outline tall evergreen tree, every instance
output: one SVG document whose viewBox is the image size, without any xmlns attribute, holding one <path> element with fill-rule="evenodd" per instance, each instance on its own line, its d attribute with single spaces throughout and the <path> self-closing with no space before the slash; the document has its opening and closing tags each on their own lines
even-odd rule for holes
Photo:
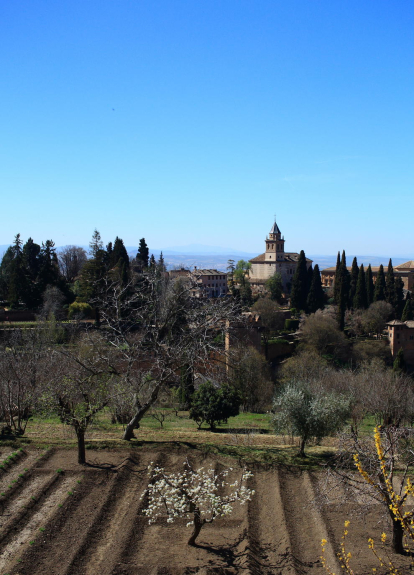
<svg viewBox="0 0 414 575">
<path fill-rule="evenodd" d="M 404 300 L 404 285 L 403 281 L 401 277 L 396 277 L 395 280 L 396 303 L 396 316 L 397 318 L 401 317 L 401 315 L 403 311 L 405 303 Z"/>
<path fill-rule="evenodd" d="M 25 280 L 22 257 L 22 242 L 20 238 L 20 234 L 16 234 L 14 242 L 11 252 L 12 254 L 12 260 L 10 266 L 10 270 L 8 290 L 8 299 L 10 307 L 15 308 L 18 306 L 24 290 Z"/>
<path fill-rule="evenodd" d="M 348 307 L 352 308 L 357 289 L 357 285 L 359 274 L 359 270 L 358 266 L 357 259 L 358 258 L 354 257 L 352 264 L 350 275 L 350 286 L 349 299 L 349 303 Z"/>
<path fill-rule="evenodd" d="M 283 286 L 281 274 L 279 272 L 275 272 L 266 282 L 266 287 L 270 293 L 270 298 L 275 301 L 279 301 L 281 299 L 283 292 Z"/>
<path fill-rule="evenodd" d="M 397 300 L 396 287 L 394 272 L 391 258 L 390 258 L 388 266 L 386 278 L 386 282 L 385 297 L 386 301 L 392 305 L 395 311 L 397 311 L 398 304 Z"/>
<path fill-rule="evenodd" d="M 129 258 L 126 248 L 125 248 L 123 240 L 117 236 L 114 243 L 112 252 L 111 263 L 111 267 L 118 267 L 120 271 L 124 265 L 127 271 L 130 265 Z"/>
<path fill-rule="evenodd" d="M 350 274 L 347 268 L 346 263 L 346 258 L 345 251 L 343 251 L 342 255 L 339 275 L 338 279 L 339 281 L 338 304 L 337 317 L 340 329 L 343 330 L 345 325 L 345 312 L 348 306 L 349 302 L 350 280 Z"/>
<path fill-rule="evenodd" d="M 151 254 L 151 256 L 149 260 L 149 267 L 151 270 L 155 270 L 156 266 L 156 262 L 155 258 L 153 254 Z"/>
<path fill-rule="evenodd" d="M 307 269 L 307 297 L 309 293 L 313 278 L 313 274 L 314 270 L 312 265 L 310 265 Z"/>
<path fill-rule="evenodd" d="M 381 264 L 378 272 L 374 290 L 374 295 L 373 302 L 385 300 L 386 292 L 386 286 L 383 265 Z"/>
<path fill-rule="evenodd" d="M 39 280 L 41 261 L 41 246 L 33 242 L 33 238 L 29 238 L 23 247 L 22 254 L 23 267 L 25 276 L 25 280 L 22 290 L 22 299 L 26 307 L 30 309 L 34 309 L 38 308 L 42 300 L 41 286 Z"/>
<path fill-rule="evenodd" d="M 366 285 L 367 303 L 368 308 L 374 300 L 374 285 L 371 264 L 369 264 L 366 274 Z"/>
<path fill-rule="evenodd" d="M 160 252 L 160 256 L 157 263 L 157 268 L 158 272 L 162 273 L 166 272 L 166 267 L 162 251 Z"/>
<path fill-rule="evenodd" d="M 137 256 L 136 258 L 138 262 L 141 262 L 142 267 L 147 270 L 149 263 L 149 249 L 146 243 L 145 238 L 141 238 L 140 241 Z"/>
<path fill-rule="evenodd" d="M 319 309 L 323 309 L 324 305 L 324 292 L 322 286 L 320 273 L 318 264 L 316 264 L 313 271 L 313 275 L 312 280 L 307 299 L 307 308 L 309 313 L 315 313 Z"/>
<path fill-rule="evenodd" d="M 337 305 L 339 302 L 340 280 L 340 272 L 341 262 L 340 253 L 338 250 L 335 275 L 334 284 L 334 300 Z"/>
<path fill-rule="evenodd" d="M 410 321 L 414 319 L 414 313 L 412 301 L 411 299 L 407 299 L 404 308 L 401 318 L 401 321 Z"/>
<path fill-rule="evenodd" d="M 406 362 L 404 356 L 403 350 L 404 349 L 400 348 L 393 363 L 393 371 L 398 374 L 404 373 L 406 370 Z"/>
<path fill-rule="evenodd" d="M 57 286 L 59 282 L 59 267 L 54 242 L 51 240 L 46 240 L 46 242 L 42 244 L 41 250 L 39 256 L 40 262 L 39 277 L 39 288 L 42 295 L 48 285 L 53 286 Z"/>
<path fill-rule="evenodd" d="M 306 310 L 307 295 L 308 287 L 308 277 L 305 254 L 303 250 L 301 250 L 298 260 L 297 265 L 293 279 L 292 285 L 291 296 L 291 307 L 300 310 Z"/>
<path fill-rule="evenodd" d="M 362 263 L 359 269 L 357 284 L 355 295 L 353 301 L 353 305 L 354 309 L 364 309 L 368 307 L 367 304 L 366 281 L 365 273 L 363 264 Z"/>
<path fill-rule="evenodd" d="M 103 250 L 103 244 L 99 231 L 95 228 L 94 232 L 93 233 L 92 238 L 89 244 L 90 250 L 90 254 L 92 258 L 96 257 L 99 250 Z"/>
</svg>

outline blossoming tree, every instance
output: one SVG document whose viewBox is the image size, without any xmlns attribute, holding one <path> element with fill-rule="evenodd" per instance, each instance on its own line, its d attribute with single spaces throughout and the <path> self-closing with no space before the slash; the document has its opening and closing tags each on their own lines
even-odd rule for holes
<svg viewBox="0 0 414 575">
<path fill-rule="evenodd" d="M 247 482 L 253 473 L 243 469 L 239 478 L 230 483 L 226 478 L 233 469 L 229 468 L 217 474 L 213 468 L 206 469 L 202 468 L 194 470 L 187 459 L 184 463 L 184 472 L 168 473 L 161 467 L 150 465 L 148 469 L 151 480 L 149 485 L 142 497 L 146 494 L 148 495 L 148 506 L 143 512 L 149 519 L 150 524 L 155 522 L 159 517 L 167 515 L 167 522 L 172 523 L 178 518 L 188 518 L 187 527 L 193 525 L 193 532 L 188 541 L 189 545 L 195 546 L 196 539 L 204 525 L 212 522 L 218 518 L 232 514 L 234 504 L 244 504 L 251 499 L 255 491 L 247 487 Z M 229 487 L 232 491 L 225 495 L 220 495 L 218 490 L 228 490 Z"/>
</svg>

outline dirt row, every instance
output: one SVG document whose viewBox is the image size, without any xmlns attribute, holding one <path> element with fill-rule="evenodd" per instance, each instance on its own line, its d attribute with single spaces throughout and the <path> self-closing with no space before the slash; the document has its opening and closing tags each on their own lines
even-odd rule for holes
<svg viewBox="0 0 414 575">
<path fill-rule="evenodd" d="M 148 483 L 147 467 L 152 461 L 172 471 L 181 469 L 186 456 L 196 466 L 214 466 L 217 471 L 233 462 L 203 457 L 197 453 L 173 448 L 166 451 L 95 452 L 86 467 L 76 465 L 76 455 L 73 451 L 24 452 L 1 472 L 0 483 L 6 490 L 0 498 L 0 575 L 96 575 L 211 575 L 215 574 L 228 575 L 297 575 L 326 573 L 320 562 L 322 537 L 327 539 L 326 556 L 331 568 L 338 574 L 341 570 L 335 555 L 340 545 L 345 519 L 350 519 L 348 545 L 353 554 L 357 574 L 372 573 L 372 567 L 379 567 L 366 544 L 368 536 L 379 536 L 381 529 L 381 507 L 372 504 L 364 517 L 357 513 L 360 507 L 356 496 L 346 493 L 347 505 L 340 498 L 325 504 L 315 503 L 321 478 L 319 473 L 295 472 L 287 469 L 257 470 L 249 481 L 256 494 L 247 505 L 236 507 L 232 515 L 205 527 L 200 534 L 197 548 L 186 545 L 190 532 L 184 519 L 170 525 L 163 519 L 150 526 L 142 511 L 147 498 L 140 498 Z M 236 465 L 228 479 L 236 478 L 240 472 Z"/>
</svg>

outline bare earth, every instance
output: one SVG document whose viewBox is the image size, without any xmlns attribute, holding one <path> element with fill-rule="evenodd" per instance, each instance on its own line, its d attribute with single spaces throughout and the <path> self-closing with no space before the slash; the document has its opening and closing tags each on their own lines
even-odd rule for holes
<svg viewBox="0 0 414 575">
<path fill-rule="evenodd" d="M 137 448 L 127 451 L 87 451 L 88 466 L 77 465 L 75 450 L 28 451 L 21 453 L 19 459 L 0 474 L 0 574 L 21 575 L 237 575 L 298 575 L 327 573 L 320 564 L 321 538 L 327 538 L 327 558 L 332 569 L 338 574 L 342 570 L 334 558 L 343 533 L 345 519 L 350 519 L 348 548 L 352 553 L 355 572 L 361 575 L 371 573 L 373 567 L 380 567 L 367 547 L 367 538 L 372 535 L 377 541 L 383 528 L 380 508 L 373 504 L 365 518 L 352 515 L 358 509 L 357 498 L 350 495 L 346 506 L 333 503 L 317 506 L 313 502 L 320 473 L 294 472 L 287 469 L 255 470 L 250 485 L 257 492 L 250 503 L 236 509 L 233 515 L 203 529 L 198 540 L 199 546 L 193 549 L 186 544 L 190 531 L 184 519 L 170 525 L 164 521 L 149 525 L 142 511 L 145 500 L 140 497 L 147 484 L 147 466 L 152 461 L 164 465 L 168 470 L 181 469 L 186 456 L 196 466 L 234 466 L 237 474 L 237 464 L 230 459 L 206 457 L 195 451 L 171 446 L 170 450 Z M 2 460 L 12 450 L 0 447 Z"/>
</svg>

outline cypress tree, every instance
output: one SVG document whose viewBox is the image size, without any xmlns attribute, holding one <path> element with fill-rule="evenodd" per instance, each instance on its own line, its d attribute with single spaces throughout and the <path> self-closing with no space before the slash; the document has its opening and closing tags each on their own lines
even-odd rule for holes
<svg viewBox="0 0 414 575">
<path fill-rule="evenodd" d="M 149 249 L 146 243 L 145 238 L 141 238 L 140 241 L 137 256 L 137 261 L 141 262 L 143 268 L 147 270 L 149 263 Z"/>
<path fill-rule="evenodd" d="M 130 263 L 129 261 L 129 257 L 125 247 L 122 239 L 117 236 L 114 243 L 112 252 L 111 263 L 111 268 L 116 266 L 121 270 L 124 264 L 127 271 Z"/>
<path fill-rule="evenodd" d="M 413 309 L 412 300 L 407 298 L 404 308 L 401 318 L 401 321 L 405 322 L 406 321 L 410 321 L 414 319 L 414 311 Z"/>
<path fill-rule="evenodd" d="M 95 228 L 95 229 L 93 233 L 92 238 L 89 244 L 91 257 L 95 258 L 99 250 L 103 250 L 103 244 L 99 231 Z"/>
<path fill-rule="evenodd" d="M 353 305 L 354 309 L 363 309 L 367 308 L 367 303 L 366 282 L 365 273 L 363 264 L 360 265 L 355 295 L 353 301 Z"/>
<path fill-rule="evenodd" d="M 357 284 L 359 275 L 359 270 L 356 257 L 354 257 L 352 264 L 350 275 L 350 284 L 349 303 L 348 307 L 352 308 L 357 288 Z"/>
<path fill-rule="evenodd" d="M 373 300 L 374 302 L 378 301 L 385 300 L 386 287 L 385 280 L 383 265 L 381 264 L 378 272 L 374 290 L 374 296 Z"/>
<path fill-rule="evenodd" d="M 340 280 L 340 268 L 341 264 L 340 253 L 338 250 L 335 275 L 334 284 L 334 300 L 337 305 L 339 302 Z"/>
<path fill-rule="evenodd" d="M 400 348 L 395 359 L 393 363 L 393 371 L 398 374 L 398 373 L 402 373 L 406 371 L 406 362 L 404 356 L 404 354 L 402 348 Z"/>
<path fill-rule="evenodd" d="M 386 288 L 385 292 L 386 296 L 386 301 L 391 304 L 396 312 L 397 312 L 398 303 L 397 300 L 396 285 L 393 267 L 391 258 L 390 258 L 387 271 L 386 280 Z"/>
<path fill-rule="evenodd" d="M 8 299 L 10 307 L 15 308 L 17 307 L 21 298 L 24 284 L 25 284 L 25 278 L 23 269 L 22 254 L 22 242 L 20 239 L 20 234 L 16 234 L 15 238 L 11 253 L 12 253 L 12 260 L 10 266 L 10 270 L 8 290 Z"/>
<path fill-rule="evenodd" d="M 403 311 L 405 303 L 404 300 L 404 285 L 403 281 L 401 277 L 396 277 L 395 281 L 396 301 L 396 318 L 401 317 L 401 315 Z"/>
<path fill-rule="evenodd" d="M 371 264 L 369 264 L 366 274 L 366 285 L 367 303 L 368 308 L 374 300 L 374 285 Z"/>
<path fill-rule="evenodd" d="M 307 308 L 309 313 L 315 313 L 319 309 L 323 309 L 324 305 L 324 293 L 321 282 L 321 278 L 318 264 L 316 264 L 313 273 L 312 280 L 307 299 Z"/>
<path fill-rule="evenodd" d="M 307 296 L 308 298 L 310 288 L 312 283 L 313 277 L 313 273 L 314 271 L 312 265 L 310 265 L 308 269 L 307 267 Z"/>
<path fill-rule="evenodd" d="M 300 310 L 306 310 L 306 305 L 308 286 L 308 277 L 305 254 L 303 250 L 301 250 L 298 260 L 297 265 L 293 279 L 292 285 L 291 298 L 291 307 Z"/>
</svg>

